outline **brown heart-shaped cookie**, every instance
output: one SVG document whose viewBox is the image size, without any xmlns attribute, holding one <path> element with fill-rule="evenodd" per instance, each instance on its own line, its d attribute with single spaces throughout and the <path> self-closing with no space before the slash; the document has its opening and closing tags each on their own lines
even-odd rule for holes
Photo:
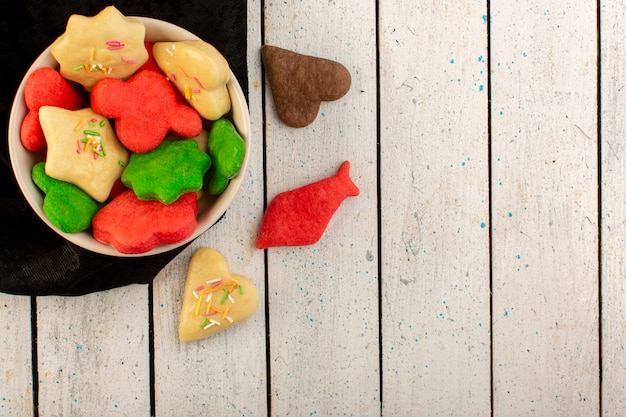
<svg viewBox="0 0 626 417">
<path fill-rule="evenodd" d="M 344 96 L 349 90 L 351 83 L 351 76 L 348 70 L 340 63 L 327 59 L 305 55 L 269 45 L 263 45 L 261 51 L 268 81 L 279 118 L 287 125 L 293 127 L 305 127 L 314 121 L 317 116 L 322 101 L 334 101 Z"/>
</svg>

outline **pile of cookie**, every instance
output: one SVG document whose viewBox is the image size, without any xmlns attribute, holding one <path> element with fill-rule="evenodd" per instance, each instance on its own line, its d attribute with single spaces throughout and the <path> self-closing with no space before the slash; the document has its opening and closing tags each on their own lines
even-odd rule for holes
<svg viewBox="0 0 626 417">
<path fill-rule="evenodd" d="M 43 211 L 53 225 L 66 234 L 90 230 L 95 239 L 125 254 L 145 253 L 160 245 L 179 242 L 192 235 L 197 226 L 198 198 L 201 194 L 220 195 L 241 169 L 246 151 L 246 143 L 228 117 L 231 105 L 227 84 L 231 73 L 226 59 L 211 45 L 201 40 L 148 43 L 145 38 L 145 25 L 140 19 L 126 17 L 112 5 L 92 17 L 73 15 L 68 19 L 66 30 L 51 46 L 51 52 L 60 69 L 42 68 L 31 73 L 25 82 L 24 97 L 28 113 L 21 125 L 21 142 L 31 152 L 45 151 L 45 160 L 32 168 L 32 179 L 44 194 Z"/>
</svg>

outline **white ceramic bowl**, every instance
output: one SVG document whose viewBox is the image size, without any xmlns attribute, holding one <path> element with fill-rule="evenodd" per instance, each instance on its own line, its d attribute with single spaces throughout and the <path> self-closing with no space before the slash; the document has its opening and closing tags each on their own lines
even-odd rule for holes
<svg viewBox="0 0 626 417">
<path fill-rule="evenodd" d="M 34 164 L 46 158 L 44 151 L 34 153 L 25 149 L 20 140 L 20 128 L 27 111 L 23 98 L 25 81 L 32 72 L 42 67 L 59 68 L 48 47 L 34 62 L 25 75 L 16 93 L 9 120 L 8 144 L 12 166 L 17 182 L 27 201 L 36 213 L 49 227 L 69 241 L 83 248 L 99 254 L 121 257 L 146 256 L 162 253 L 181 246 L 191 241 L 207 230 L 220 219 L 234 198 L 244 177 L 249 157 L 250 119 L 246 99 L 240 85 L 232 72 L 230 80 L 227 86 L 230 94 L 232 105 L 231 113 L 228 115 L 247 144 L 242 168 L 238 176 L 231 180 L 226 190 L 216 198 L 206 195 L 199 200 L 198 223 L 195 231 L 189 238 L 175 244 L 161 245 L 147 252 L 139 254 L 122 254 L 109 245 L 103 244 L 94 239 L 90 231 L 75 233 L 65 233 L 56 228 L 47 218 L 42 209 L 44 195 L 31 179 L 31 170 Z M 197 36 L 186 30 L 170 23 L 150 18 L 136 17 L 145 23 L 146 31 L 146 40 L 150 42 L 165 41 L 194 40 Z"/>
</svg>

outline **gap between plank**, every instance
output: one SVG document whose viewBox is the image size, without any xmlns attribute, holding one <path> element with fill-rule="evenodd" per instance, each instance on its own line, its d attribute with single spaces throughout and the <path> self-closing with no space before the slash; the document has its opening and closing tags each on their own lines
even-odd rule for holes
<svg viewBox="0 0 626 417">
<path fill-rule="evenodd" d="M 488 212 L 488 254 L 489 308 L 490 323 L 489 340 L 490 382 L 490 416 L 494 415 L 494 396 L 495 392 L 494 377 L 493 338 L 493 255 L 492 244 L 493 240 L 492 229 L 493 207 L 492 180 L 492 110 L 491 108 L 492 94 L 491 61 L 492 63 L 491 32 L 491 4 L 490 0 L 486 0 L 486 17 L 487 61 L 487 126 L 488 180 L 488 199 L 489 203 Z"/>
<path fill-rule="evenodd" d="M 598 354 L 598 416 L 603 416 L 602 377 L 602 372 L 603 368 L 602 363 L 602 302 L 602 278 L 603 274 L 602 261 L 602 212 L 603 208 L 602 199 L 602 117 L 602 96 L 601 92 L 602 82 L 602 70 L 601 47 L 602 38 L 601 33 L 601 0 L 597 0 L 596 5 L 596 20 L 597 24 L 596 53 L 597 70 L 596 79 L 596 104 L 597 112 L 596 116 L 597 158 L 597 222 L 598 226 L 597 237 L 598 289 L 597 287 L 598 295 Z"/>
<path fill-rule="evenodd" d="M 272 396 L 271 372 L 270 331 L 269 287 L 268 258 L 268 250 L 264 248 L 264 266 L 265 316 L 266 372 L 266 379 L 267 415 L 271 416 Z M 266 148 L 267 142 L 266 115 L 266 96 L 265 73 L 264 66 L 262 63 L 261 68 L 261 89 L 262 133 L 262 157 L 263 179 L 263 214 L 267 207 L 267 160 Z M 260 0 L 260 28 L 261 46 L 265 45 L 265 0 Z"/>
<path fill-rule="evenodd" d="M 31 356 L 32 378 L 32 390 L 33 412 L 34 417 L 39 417 L 39 383 L 38 360 L 38 349 L 37 340 L 38 336 L 37 323 L 37 296 L 30 296 L 31 320 Z"/>
<path fill-rule="evenodd" d="M 154 321 L 153 306 L 154 302 L 153 285 L 151 281 L 148 285 L 148 330 L 149 336 L 148 340 L 149 360 L 149 374 L 150 416 L 156 416 L 156 392 L 155 385 L 156 381 L 155 360 L 154 330 Z"/>
<path fill-rule="evenodd" d="M 380 92 L 381 88 L 380 69 L 380 17 L 379 2 L 377 1 L 375 5 L 375 18 L 376 54 L 375 58 L 376 66 L 376 179 L 377 225 L 377 253 L 378 263 L 377 267 L 378 281 L 378 337 L 379 341 L 378 345 L 379 367 L 379 412 L 382 417 L 383 413 L 383 401 L 384 397 L 383 386 L 383 339 L 383 334 L 382 327 L 383 323 L 382 316 L 382 260 L 382 238 L 381 234 L 382 226 L 382 206 L 381 173 L 381 129 Z"/>
</svg>

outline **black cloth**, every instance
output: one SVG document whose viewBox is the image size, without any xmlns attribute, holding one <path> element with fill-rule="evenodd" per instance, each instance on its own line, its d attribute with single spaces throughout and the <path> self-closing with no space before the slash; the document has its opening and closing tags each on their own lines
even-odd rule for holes
<svg viewBox="0 0 626 417">
<path fill-rule="evenodd" d="M 9 115 L 14 95 L 23 76 L 37 56 L 62 33 L 71 14 L 93 16 L 108 5 L 115 5 L 124 15 L 151 17 L 170 22 L 186 29 L 215 46 L 226 58 L 247 96 L 248 91 L 246 54 L 247 24 L 247 4 L 245 0 L 177 0 L 143 1 L 130 0 L 103 2 L 66 0 L 15 1 L 0 0 L 2 13 L 0 20 L 0 108 L 2 115 L 0 150 L 0 292 L 25 295 L 79 295 L 135 283 L 149 283 L 169 261 L 183 249 L 177 249 L 163 254 L 139 258 L 120 258 L 98 255 L 66 241 L 42 222 L 26 202 L 17 185 L 10 164 L 7 139 Z"/>
</svg>

